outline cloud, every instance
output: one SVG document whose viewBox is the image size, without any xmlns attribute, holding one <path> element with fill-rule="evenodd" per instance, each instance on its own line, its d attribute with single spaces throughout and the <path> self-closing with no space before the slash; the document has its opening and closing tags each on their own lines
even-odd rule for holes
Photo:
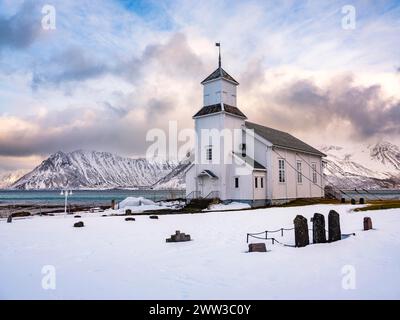
<svg viewBox="0 0 400 320">
<path fill-rule="evenodd" d="M 385 97 L 383 93 L 380 85 L 363 86 L 355 84 L 351 76 L 347 75 L 331 79 L 327 86 L 318 85 L 310 79 L 303 79 L 295 80 L 287 86 L 276 93 L 276 101 L 281 107 L 281 112 L 285 109 L 288 122 L 295 128 L 309 129 L 307 130 L 314 132 L 320 127 L 336 121 L 350 124 L 352 132 L 348 132 L 353 138 L 362 139 L 367 139 L 373 137 L 388 135 L 400 135 L 400 101 L 394 98 Z"/>
<path fill-rule="evenodd" d="M 83 82 L 101 77 L 107 75 L 113 76 L 137 85 L 146 80 L 152 73 L 158 76 L 180 79 L 190 79 L 194 74 L 205 73 L 205 68 L 200 57 L 189 47 L 187 39 L 185 35 L 181 33 L 174 33 L 169 37 L 165 43 L 150 44 L 146 46 L 143 52 L 140 56 L 134 56 L 129 59 L 122 59 L 117 51 L 114 55 L 103 57 L 99 57 L 96 53 L 89 50 L 86 51 L 84 47 L 71 47 L 59 53 L 53 55 L 51 59 L 37 66 L 32 77 L 32 88 L 37 89 L 41 87 L 50 85 L 57 86 L 71 82 Z"/>
<path fill-rule="evenodd" d="M 50 84 L 57 85 L 74 81 L 78 82 L 83 81 L 101 76 L 110 71 L 110 67 L 105 64 L 86 52 L 82 48 L 72 47 L 62 52 L 60 55 L 55 55 L 50 61 L 36 70 L 33 75 L 32 80 L 32 87 L 36 89 L 43 84 Z"/>
<path fill-rule="evenodd" d="M 29 0 L 19 7 L 10 1 L 6 4 L 8 15 L 0 18 L 0 51 L 7 47 L 12 54 L 3 55 L 0 67 L 0 156 L 27 157 L 31 155 L 43 156 L 59 150 L 94 149 L 142 155 L 146 148 L 145 136 L 148 129 L 157 127 L 165 130 L 169 120 L 176 120 L 184 127 L 193 127 L 191 117 L 202 105 L 201 81 L 216 68 L 217 54 L 213 43 L 221 41 L 224 68 L 241 84 L 238 91 L 239 106 L 252 120 L 305 137 L 315 137 L 316 144 L 326 137 L 335 141 L 340 133 L 343 139 L 365 139 L 398 132 L 398 100 L 389 96 L 398 92 L 396 69 L 400 48 L 395 46 L 400 30 L 399 7 L 355 1 L 359 16 L 356 30 L 346 31 L 341 28 L 340 4 L 333 2 L 253 1 L 191 1 L 155 2 L 150 16 L 134 6 L 130 10 L 113 0 L 53 1 L 57 11 L 57 29 L 42 36 L 40 28 L 40 10 Z M 336 76 L 344 72 L 352 73 L 354 77 Z M 32 45 L 40 37 L 40 45 Z M 221 20 L 221 11 L 227 17 Z M 169 26 L 163 27 L 166 18 Z M 6 7 L 0 2 L 0 10 Z"/>
<path fill-rule="evenodd" d="M 8 18 L 0 17 L 0 50 L 3 48 L 23 49 L 28 47 L 40 36 L 41 30 L 41 19 L 40 10 L 36 2 L 32 1 L 25 1 L 22 5 L 17 13 Z"/>
<path fill-rule="evenodd" d="M 138 122 L 124 121 L 114 122 L 110 121 L 110 116 L 105 112 L 84 108 L 77 108 L 73 110 L 69 109 L 60 111 L 50 112 L 46 115 L 39 118 L 27 117 L 25 119 L 8 116 L 0 116 L 0 156 L 5 157 L 26 157 L 36 155 L 47 155 L 61 150 L 66 151 L 71 151 L 77 149 L 104 150 L 107 145 L 106 151 L 111 151 L 123 154 L 144 153 L 146 149 L 145 135 L 147 130 L 145 122 Z"/>
</svg>

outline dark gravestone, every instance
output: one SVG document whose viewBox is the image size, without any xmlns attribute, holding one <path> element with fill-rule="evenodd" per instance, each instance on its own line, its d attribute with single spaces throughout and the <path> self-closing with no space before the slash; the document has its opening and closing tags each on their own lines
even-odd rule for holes
<svg viewBox="0 0 400 320">
<path fill-rule="evenodd" d="M 345 198 L 341 198 L 341 202 L 343 205 L 346 201 L 346 199 Z"/>
<path fill-rule="evenodd" d="M 79 228 L 84 227 L 84 223 L 81 221 L 74 224 L 74 226 L 75 228 Z"/>
<path fill-rule="evenodd" d="M 351 204 L 354 205 L 356 204 L 356 200 L 352 198 L 351 200 Z"/>
<path fill-rule="evenodd" d="M 326 243 L 326 236 L 325 223 L 325 219 L 324 215 L 317 213 L 315 213 L 313 219 L 312 218 L 313 226 L 313 243 Z"/>
<path fill-rule="evenodd" d="M 10 215 L 9 215 L 7 219 L 7 223 L 12 223 L 12 218 L 13 218 L 12 214 Z"/>
<path fill-rule="evenodd" d="M 132 214 L 132 210 L 131 209 L 127 209 L 125 212 L 126 215 L 131 215 Z"/>
<path fill-rule="evenodd" d="M 115 199 L 112 199 L 111 202 L 111 209 L 114 210 L 115 209 L 115 205 L 116 203 Z"/>
<path fill-rule="evenodd" d="M 249 244 L 249 252 L 267 252 L 265 243 L 252 243 L 254 244 Z"/>
<path fill-rule="evenodd" d="M 191 239 L 190 235 L 186 235 L 185 233 L 181 233 L 180 231 L 176 231 L 175 235 L 172 235 L 170 238 L 166 239 L 166 242 L 181 242 L 190 241 Z"/>
<path fill-rule="evenodd" d="M 329 242 L 333 242 L 336 241 L 341 240 L 340 218 L 339 214 L 336 211 L 332 210 L 329 212 L 328 219 L 328 234 Z"/>
<path fill-rule="evenodd" d="M 363 221 L 364 227 L 364 231 L 367 231 L 372 229 L 373 228 L 372 225 L 372 221 L 370 217 L 364 217 L 364 223 Z"/>
<path fill-rule="evenodd" d="M 135 218 L 125 218 L 125 221 L 135 221 Z"/>
<path fill-rule="evenodd" d="M 365 199 L 364 198 L 360 198 L 359 200 L 359 204 L 365 204 Z"/>
<path fill-rule="evenodd" d="M 304 216 L 299 215 L 294 219 L 295 237 L 295 246 L 298 247 L 304 247 L 308 245 L 309 245 L 309 240 L 308 225 L 307 220 Z"/>
</svg>

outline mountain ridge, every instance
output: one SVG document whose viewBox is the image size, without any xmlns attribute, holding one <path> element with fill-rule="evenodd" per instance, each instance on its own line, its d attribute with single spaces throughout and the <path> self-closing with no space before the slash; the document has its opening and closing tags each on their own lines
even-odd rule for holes
<svg viewBox="0 0 400 320">
<path fill-rule="evenodd" d="M 30 172 L 10 173 L 0 180 L 0 187 L 21 190 L 54 189 L 68 188 L 73 189 L 102 189 L 127 188 L 185 189 L 184 172 L 193 160 L 190 156 L 179 162 L 149 160 L 142 158 L 134 159 L 117 155 L 107 152 L 77 150 L 67 153 L 60 151 L 51 155 L 38 166 Z M 374 144 L 349 148 L 331 145 L 327 146 L 321 146 L 320 150 L 326 154 L 324 171 L 324 175 L 328 185 L 332 185 L 343 189 L 364 188 L 368 189 L 391 188 L 400 188 L 400 148 L 396 145 L 387 141 L 381 141 Z"/>
<path fill-rule="evenodd" d="M 349 149 L 338 146 L 323 146 L 319 149 L 328 155 L 325 159 L 326 165 L 324 170 L 324 174 L 329 185 L 333 185 L 339 188 L 367 188 L 371 189 L 388 188 L 400 188 L 400 147 L 387 141 L 379 141 L 377 143 L 365 146 L 360 146 Z"/>
<path fill-rule="evenodd" d="M 77 189 L 101 189 L 151 187 L 156 181 L 170 173 L 179 164 L 169 161 L 165 161 L 147 160 L 143 158 L 134 159 L 117 155 L 107 152 L 77 150 L 67 153 L 60 151 L 51 155 L 38 166 L 30 172 L 19 179 L 10 186 L 10 189 L 30 190 L 43 189 L 58 189 L 62 188 Z"/>
</svg>

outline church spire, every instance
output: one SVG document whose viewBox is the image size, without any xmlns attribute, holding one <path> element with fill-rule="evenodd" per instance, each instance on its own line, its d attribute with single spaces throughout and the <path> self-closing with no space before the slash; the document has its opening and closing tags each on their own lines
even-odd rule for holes
<svg viewBox="0 0 400 320">
<path fill-rule="evenodd" d="M 219 49 L 219 67 L 220 69 L 222 65 L 221 60 L 221 46 L 219 41 L 217 44 L 216 42 L 216 45 Z"/>
</svg>

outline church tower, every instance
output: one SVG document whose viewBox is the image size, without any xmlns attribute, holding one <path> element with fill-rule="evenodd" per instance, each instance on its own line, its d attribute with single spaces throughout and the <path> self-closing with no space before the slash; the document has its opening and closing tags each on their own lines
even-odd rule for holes
<svg viewBox="0 0 400 320">
<path fill-rule="evenodd" d="M 238 82 L 222 68 L 220 49 L 219 54 L 218 68 L 202 81 L 203 89 L 203 107 L 192 117 L 195 121 L 196 141 L 195 153 L 197 162 L 195 171 L 196 189 L 202 197 L 206 197 L 211 193 L 218 192 L 218 198 L 222 199 L 226 199 L 227 187 L 227 168 L 226 161 L 227 157 L 232 157 L 232 150 L 240 147 L 238 146 L 233 146 L 233 138 L 227 139 L 221 136 L 221 133 L 228 131 L 233 133 L 236 129 L 241 130 L 245 125 L 246 116 L 241 112 L 237 106 L 237 92 Z M 203 135 L 204 131 L 213 131 L 218 133 L 219 137 L 208 138 Z M 220 44 L 216 45 L 220 48 Z"/>
<path fill-rule="evenodd" d="M 246 117 L 237 107 L 237 86 L 240 84 L 222 68 L 221 58 L 221 54 L 219 50 L 219 59 L 218 68 L 200 83 L 203 85 L 203 108 L 192 118 L 194 118 L 208 114 L 219 112 L 224 112 L 246 119 Z M 216 45 L 220 48 L 219 44 Z"/>
</svg>

